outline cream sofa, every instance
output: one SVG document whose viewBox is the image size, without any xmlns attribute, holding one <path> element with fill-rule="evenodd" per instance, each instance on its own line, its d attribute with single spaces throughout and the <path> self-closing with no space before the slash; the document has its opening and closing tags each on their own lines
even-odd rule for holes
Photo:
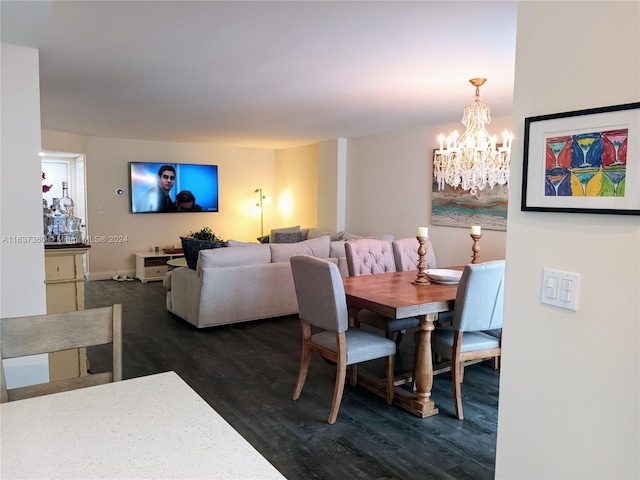
<svg viewBox="0 0 640 480">
<path fill-rule="evenodd" d="M 291 256 L 303 254 L 332 260 L 337 264 L 343 276 L 348 276 L 345 253 L 344 241 L 332 241 L 328 235 L 293 243 L 254 244 L 230 241 L 228 247 L 200 251 L 196 271 L 184 266 L 168 272 L 163 283 L 168 289 L 166 300 L 167 309 L 198 328 L 202 328 L 294 314 L 298 312 L 298 308 L 289 260 Z"/>
</svg>

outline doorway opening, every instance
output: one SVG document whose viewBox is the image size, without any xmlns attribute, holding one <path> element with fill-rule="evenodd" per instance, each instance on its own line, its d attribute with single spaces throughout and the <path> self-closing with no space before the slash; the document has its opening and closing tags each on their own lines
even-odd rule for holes
<svg viewBox="0 0 640 480">
<path fill-rule="evenodd" d="M 52 186 L 47 192 L 43 192 L 43 198 L 47 203 L 47 207 L 51 207 L 54 203 L 54 199 L 60 199 L 63 195 L 62 183 L 66 181 L 69 197 L 74 201 L 74 216 L 80 218 L 85 237 L 88 237 L 86 186 L 86 158 L 84 154 L 65 152 L 45 151 L 41 154 L 41 167 L 44 174 L 43 184 Z M 84 258 L 84 274 L 87 275 L 88 271 L 87 259 L 88 254 Z"/>
</svg>

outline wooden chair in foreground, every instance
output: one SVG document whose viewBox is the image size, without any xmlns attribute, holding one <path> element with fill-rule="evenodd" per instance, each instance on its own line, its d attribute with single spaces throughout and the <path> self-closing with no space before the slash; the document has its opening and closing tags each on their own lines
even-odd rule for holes
<svg viewBox="0 0 640 480">
<path fill-rule="evenodd" d="M 452 382 L 456 415 L 458 419 L 463 419 L 461 388 L 464 362 L 497 357 L 501 356 L 501 334 L 497 337 L 484 332 L 495 331 L 502 328 L 503 316 L 505 260 L 466 265 L 458 287 L 453 316 L 453 326 L 437 328 L 432 332 L 432 344 L 433 352 L 451 360 Z"/>
<path fill-rule="evenodd" d="M 1 360 L 12 358 L 106 344 L 113 344 L 113 371 L 88 375 L 11 389 L 6 388 L 4 365 L 0 369 L 0 402 L 5 402 L 87 387 L 122 380 L 122 332 L 121 327 L 122 311 L 120 303 L 113 306 L 63 313 L 0 319 L 0 354 Z"/>
<path fill-rule="evenodd" d="M 333 263 L 310 256 L 298 255 L 290 259 L 302 327 L 303 341 L 300 369 L 292 400 L 297 400 L 301 393 L 307 374 L 310 361 L 310 354 L 314 352 L 337 364 L 336 380 L 333 399 L 328 421 L 329 424 L 335 424 L 342 399 L 347 370 L 347 365 L 351 367 L 350 376 L 352 385 L 356 385 L 357 379 L 356 364 L 386 356 L 386 389 L 387 403 L 392 404 L 394 396 L 394 356 L 396 352 L 396 346 L 393 340 L 355 328 L 348 328 L 348 312 L 344 288 L 338 267 Z M 312 334 L 312 325 L 322 330 L 318 333 Z"/>
</svg>

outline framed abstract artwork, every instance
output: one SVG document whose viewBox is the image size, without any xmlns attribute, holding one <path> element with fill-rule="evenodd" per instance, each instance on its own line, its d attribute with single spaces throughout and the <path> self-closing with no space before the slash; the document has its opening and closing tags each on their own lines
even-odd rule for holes
<svg viewBox="0 0 640 480">
<path fill-rule="evenodd" d="M 577 213 L 640 215 L 640 102 L 627 104 L 525 118 L 522 195 L 521 211 L 551 211 Z"/>
<path fill-rule="evenodd" d="M 508 185 L 497 185 L 492 188 L 488 187 L 474 195 L 460 188 L 455 189 L 446 183 L 441 191 L 435 178 L 432 182 L 431 223 L 433 225 L 468 228 L 473 225 L 481 225 L 483 229 L 505 231 L 507 226 L 507 216 L 509 189 Z"/>
</svg>

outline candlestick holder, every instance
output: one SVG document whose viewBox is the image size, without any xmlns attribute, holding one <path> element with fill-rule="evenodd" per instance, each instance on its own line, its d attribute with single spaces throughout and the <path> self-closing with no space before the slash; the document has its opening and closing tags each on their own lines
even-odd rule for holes
<svg viewBox="0 0 640 480">
<path fill-rule="evenodd" d="M 429 285 L 430 283 L 427 277 L 426 272 L 426 263 L 425 259 L 427 251 L 426 244 L 429 237 L 416 236 L 419 243 L 419 247 L 417 251 L 419 258 L 417 265 L 418 271 L 417 278 L 411 283 L 418 285 Z"/>
<path fill-rule="evenodd" d="M 470 263 L 475 264 L 480 263 L 480 258 L 479 254 L 480 248 L 479 241 L 482 237 L 482 235 L 480 234 L 472 234 L 470 235 L 474 242 L 472 246 L 472 262 Z"/>
</svg>

